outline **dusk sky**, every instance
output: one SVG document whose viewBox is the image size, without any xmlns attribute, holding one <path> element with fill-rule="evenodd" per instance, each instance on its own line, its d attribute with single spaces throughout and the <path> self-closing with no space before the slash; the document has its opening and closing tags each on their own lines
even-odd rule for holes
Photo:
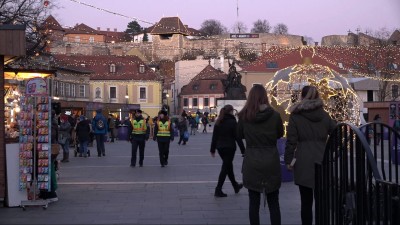
<svg viewBox="0 0 400 225">
<path fill-rule="evenodd" d="M 198 30 L 205 19 L 217 19 L 230 30 L 235 22 L 239 20 L 245 23 L 249 33 L 253 26 L 253 22 L 259 19 L 267 19 L 272 27 L 278 23 L 283 23 L 288 26 L 290 34 L 310 36 L 316 41 L 320 41 L 323 36 L 335 34 L 345 35 L 349 29 L 354 32 L 359 27 L 363 33 L 366 29 L 377 30 L 385 26 L 390 32 L 396 28 L 400 30 L 400 0 L 281 0 L 277 1 L 257 0 L 239 0 L 239 18 L 237 18 L 237 0 L 154 0 L 150 1 L 144 0 L 80 0 L 85 3 L 133 18 L 134 17 L 152 23 L 158 22 L 162 17 L 179 16 L 183 23 Z M 73 26 L 77 23 L 83 23 L 95 29 L 99 26 L 103 30 L 116 28 L 120 31 L 124 31 L 128 23 L 134 19 L 121 17 L 68 0 L 55 0 L 61 8 L 52 13 L 62 26 Z M 152 24 L 138 22 L 143 27 L 148 27 Z"/>
</svg>

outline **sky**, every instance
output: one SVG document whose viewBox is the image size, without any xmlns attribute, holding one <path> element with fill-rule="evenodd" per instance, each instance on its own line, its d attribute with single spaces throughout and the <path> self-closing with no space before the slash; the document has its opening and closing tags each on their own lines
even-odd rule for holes
<svg viewBox="0 0 400 225">
<path fill-rule="evenodd" d="M 148 22 L 138 22 L 143 27 L 148 27 L 157 22 L 163 17 L 179 16 L 182 22 L 192 28 L 199 29 L 203 21 L 207 19 L 218 20 L 231 31 L 235 22 L 240 21 L 244 23 L 250 32 L 254 22 L 259 19 L 268 20 L 271 26 L 281 23 L 288 25 L 290 34 L 312 37 L 316 41 L 320 41 L 323 36 L 332 35 L 346 35 L 348 30 L 355 32 L 358 27 L 363 33 L 367 29 L 378 30 L 385 27 L 390 31 L 400 28 L 400 0 L 282 0 L 276 1 L 264 0 L 149 0 L 52 0 L 49 4 L 57 4 L 59 8 L 50 12 L 59 21 L 62 26 L 73 26 L 79 23 L 83 23 L 95 29 L 99 27 L 103 30 L 117 28 L 118 31 L 124 31 L 128 23 L 135 18 Z M 77 2 L 84 3 L 127 16 L 128 18 L 111 14 L 101 10 L 86 6 Z M 237 15 L 237 5 L 239 9 Z"/>
</svg>

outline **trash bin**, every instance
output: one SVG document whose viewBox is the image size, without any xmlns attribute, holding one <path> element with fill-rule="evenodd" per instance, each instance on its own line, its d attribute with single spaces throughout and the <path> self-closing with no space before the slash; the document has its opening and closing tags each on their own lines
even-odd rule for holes
<svg viewBox="0 0 400 225">
<path fill-rule="evenodd" d="M 277 140 L 277 147 L 279 152 L 280 158 L 281 172 L 282 178 L 282 182 L 289 182 L 293 181 L 293 172 L 288 170 L 285 163 L 284 159 L 284 155 L 286 144 L 286 138 L 281 138 Z"/>
<path fill-rule="evenodd" d="M 119 125 L 118 128 L 118 140 L 128 140 L 129 138 L 128 130 L 128 126 L 124 125 Z"/>
</svg>

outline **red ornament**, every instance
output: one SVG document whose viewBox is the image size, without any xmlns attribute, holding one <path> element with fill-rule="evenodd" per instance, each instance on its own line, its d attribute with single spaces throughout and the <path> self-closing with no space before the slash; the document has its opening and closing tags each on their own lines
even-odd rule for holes
<svg viewBox="0 0 400 225">
<path fill-rule="evenodd" d="M 45 0 L 44 3 L 44 7 L 47 7 L 49 5 L 49 1 L 47 0 Z"/>
</svg>

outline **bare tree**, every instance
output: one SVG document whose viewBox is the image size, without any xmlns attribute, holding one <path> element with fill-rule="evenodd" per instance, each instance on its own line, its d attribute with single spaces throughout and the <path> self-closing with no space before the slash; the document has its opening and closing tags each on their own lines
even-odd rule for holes
<svg viewBox="0 0 400 225">
<path fill-rule="evenodd" d="M 232 29 L 233 33 L 246 33 L 247 31 L 247 27 L 243 22 L 239 21 L 238 21 L 233 25 Z"/>
<path fill-rule="evenodd" d="M 253 23 L 253 28 L 251 30 L 252 33 L 269 33 L 271 29 L 271 27 L 268 21 L 264 19 L 264 20 L 259 19 Z"/>
<path fill-rule="evenodd" d="M 14 24 L 25 25 L 26 27 L 27 55 L 33 55 L 42 51 L 46 46 L 48 44 L 46 38 L 48 34 L 46 27 L 42 26 L 43 22 L 49 14 L 50 10 L 56 6 L 54 2 L 48 5 L 45 5 L 45 2 L 36 0 L 0 0 L 0 24 Z"/>
<path fill-rule="evenodd" d="M 278 23 L 275 27 L 274 25 L 273 33 L 276 34 L 287 35 L 288 33 L 288 29 L 287 25 L 286 25 L 282 23 Z"/>
<path fill-rule="evenodd" d="M 222 25 L 220 21 L 212 19 L 211 19 L 203 21 L 201 26 L 200 31 L 210 36 L 213 35 L 219 35 L 225 33 L 227 33 L 227 28 L 223 25 Z"/>
</svg>

